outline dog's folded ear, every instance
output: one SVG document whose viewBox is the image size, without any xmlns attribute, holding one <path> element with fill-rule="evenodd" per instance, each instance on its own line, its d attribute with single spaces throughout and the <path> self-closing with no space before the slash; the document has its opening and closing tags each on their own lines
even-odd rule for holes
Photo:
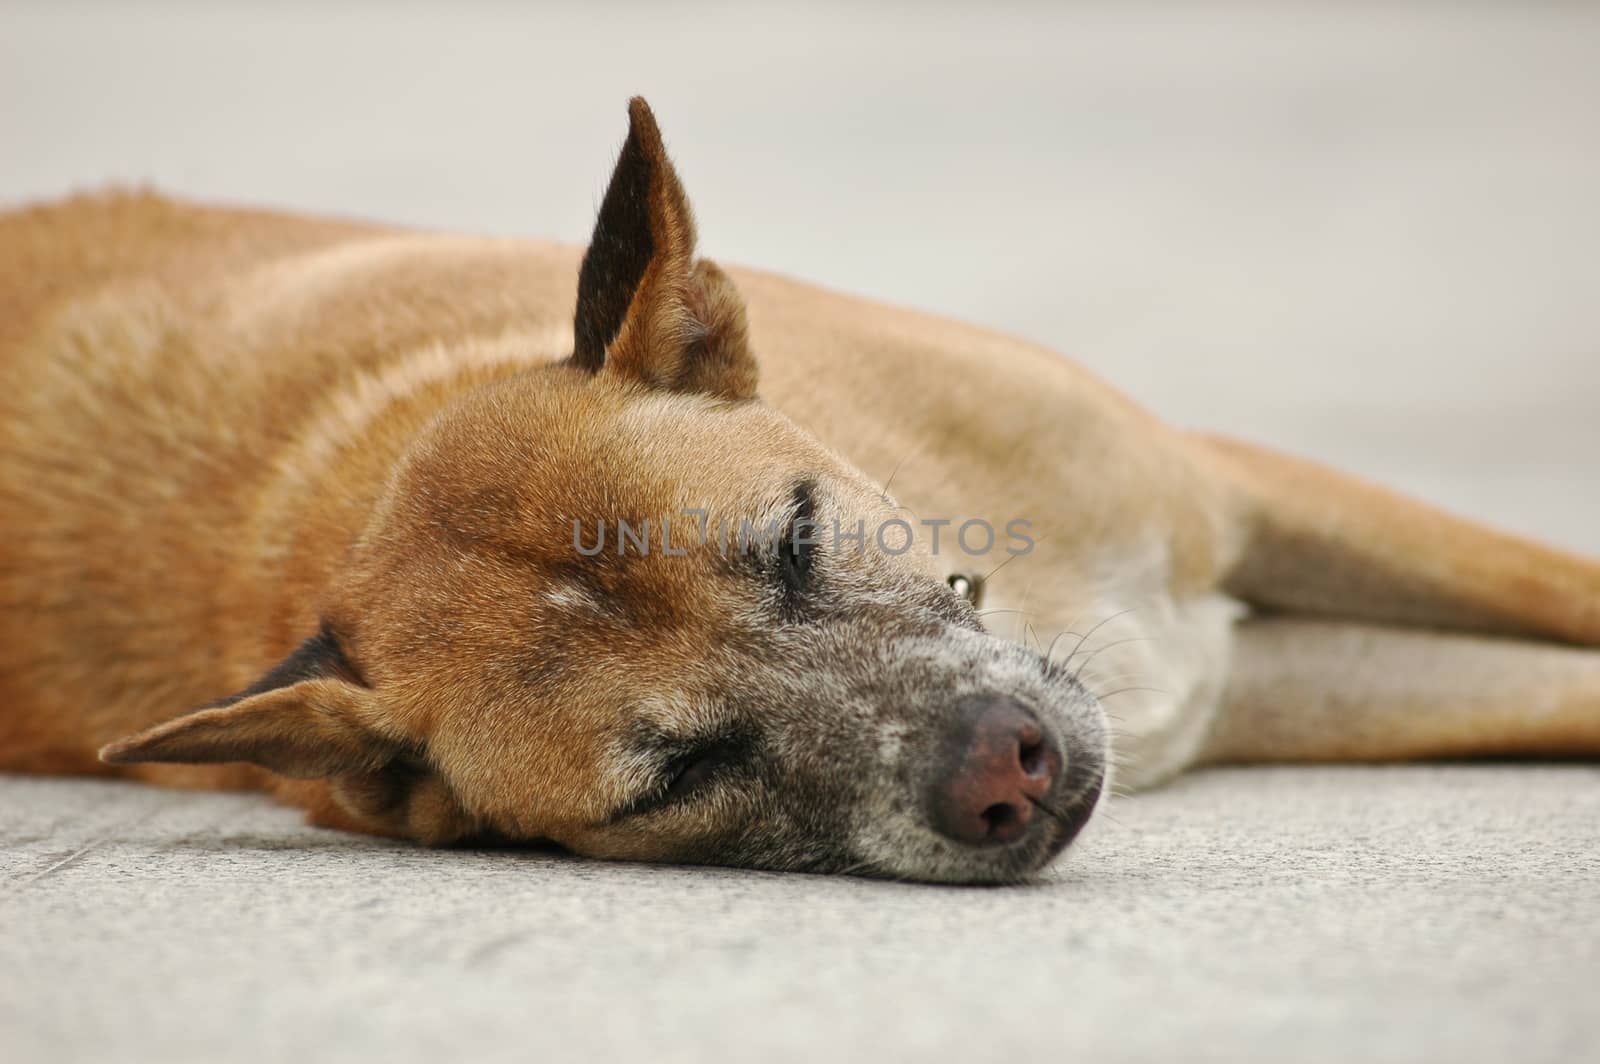
<svg viewBox="0 0 1600 1064">
<path fill-rule="evenodd" d="M 712 262 L 694 260 L 695 226 L 687 198 L 668 157 L 652 113 L 642 97 L 630 100 L 630 129 L 600 209 L 591 243 L 580 268 L 573 363 L 592 372 L 611 373 L 657 387 L 735 400 L 754 396 L 758 371 L 748 348 L 744 303 L 732 283 Z"/>
<path fill-rule="evenodd" d="M 192 763 L 249 762 L 289 777 L 308 778 L 375 772 L 406 752 L 405 742 L 390 733 L 374 692 L 355 679 L 335 640 L 324 630 L 306 641 L 286 659 L 241 693 L 105 746 L 99 756 L 108 763 L 167 762 Z"/>
<path fill-rule="evenodd" d="M 413 838 L 429 843 L 446 843 L 475 832 L 478 823 L 461 808 L 448 784 L 428 765 L 421 744 L 399 733 L 376 692 L 364 684 L 326 625 L 260 679 L 235 695 L 101 748 L 100 757 L 112 765 L 148 762 L 204 763 L 248 762 L 290 778 L 327 781 L 330 804 L 311 803 L 313 820 L 333 826 Z"/>
</svg>

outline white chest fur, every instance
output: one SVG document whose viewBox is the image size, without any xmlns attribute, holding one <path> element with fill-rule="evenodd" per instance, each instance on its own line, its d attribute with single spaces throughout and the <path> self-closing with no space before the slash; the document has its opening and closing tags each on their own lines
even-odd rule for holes
<svg viewBox="0 0 1600 1064">
<path fill-rule="evenodd" d="M 1054 657 L 1076 671 L 1081 682 L 1101 703 L 1112 725 L 1115 778 L 1122 787 L 1136 789 L 1159 783 L 1194 763 L 1218 711 L 1224 693 L 1232 645 L 1233 627 L 1245 607 L 1221 593 L 1212 593 L 1182 601 L 1163 595 L 1105 601 L 1087 615 L 1101 618 L 1080 641 L 1072 634 L 1064 636 Z"/>
</svg>

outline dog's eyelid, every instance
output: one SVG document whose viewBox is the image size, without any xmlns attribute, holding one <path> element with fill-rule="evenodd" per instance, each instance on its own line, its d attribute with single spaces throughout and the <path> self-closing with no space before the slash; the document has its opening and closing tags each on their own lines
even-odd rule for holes
<svg viewBox="0 0 1600 1064">
<path fill-rule="evenodd" d="M 751 744 L 742 733 L 729 731 L 695 739 L 671 742 L 667 756 L 662 760 L 661 777 L 670 782 L 678 778 L 685 769 L 699 762 L 714 760 L 720 763 L 736 760 L 748 753 Z"/>
<path fill-rule="evenodd" d="M 788 596 L 797 596 L 808 590 L 814 581 L 821 539 L 815 485 L 808 479 L 796 483 L 793 487 L 788 521 L 778 542 L 775 559 L 777 576 Z"/>
<path fill-rule="evenodd" d="M 748 756 L 753 746 L 746 736 L 736 733 L 727 733 L 699 739 L 676 739 L 660 735 L 651 740 L 652 756 L 660 763 L 656 781 L 649 790 L 625 804 L 605 819 L 612 824 L 631 818 L 660 811 L 692 798 L 703 786 L 721 776 L 727 768 Z"/>
</svg>

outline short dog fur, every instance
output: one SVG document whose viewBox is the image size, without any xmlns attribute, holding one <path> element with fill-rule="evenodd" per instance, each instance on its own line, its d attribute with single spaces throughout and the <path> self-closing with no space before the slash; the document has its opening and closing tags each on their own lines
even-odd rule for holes
<svg viewBox="0 0 1600 1064">
<path fill-rule="evenodd" d="M 424 840 L 548 840 L 586 855 L 963 881 L 1011 881 L 1039 870 L 1073 838 L 1103 793 L 1113 753 L 1123 785 L 1145 787 L 1201 762 L 1600 754 L 1600 652 L 1600 564 L 1486 530 L 1307 462 L 1167 427 L 1054 353 L 966 326 L 696 259 L 693 218 L 649 109 L 639 100 L 588 251 L 534 242 L 455 237 L 106 193 L 0 215 L 0 770 L 115 775 L 180 786 L 268 788 L 326 825 Z M 1027 554 L 848 549 L 809 530 L 911 517 L 1030 523 Z M 700 536 L 672 550 L 578 552 L 574 524 L 659 521 L 688 510 L 782 529 L 777 541 L 731 552 Z M 1022 790 L 988 801 L 999 763 Z"/>
</svg>

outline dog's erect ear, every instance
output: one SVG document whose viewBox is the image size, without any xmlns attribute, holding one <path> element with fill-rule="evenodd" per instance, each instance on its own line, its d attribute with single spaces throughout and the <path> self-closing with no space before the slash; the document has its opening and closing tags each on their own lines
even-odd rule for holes
<svg viewBox="0 0 1600 1064">
<path fill-rule="evenodd" d="M 105 746 L 99 756 L 108 763 L 167 762 L 195 763 L 250 762 L 286 776 L 308 778 L 378 771 L 405 751 L 405 743 L 385 730 L 385 721 L 374 692 L 359 682 L 331 634 L 324 629 L 248 688 L 237 695 Z"/>
<path fill-rule="evenodd" d="M 615 374 L 653 386 L 732 399 L 748 399 L 755 394 L 757 371 L 748 346 L 744 304 L 732 282 L 712 262 L 694 260 L 695 228 L 689 204 L 665 150 L 652 113 L 642 97 L 630 100 L 630 129 L 600 209 L 593 236 L 580 268 L 573 361 L 585 370 Z"/>
</svg>

